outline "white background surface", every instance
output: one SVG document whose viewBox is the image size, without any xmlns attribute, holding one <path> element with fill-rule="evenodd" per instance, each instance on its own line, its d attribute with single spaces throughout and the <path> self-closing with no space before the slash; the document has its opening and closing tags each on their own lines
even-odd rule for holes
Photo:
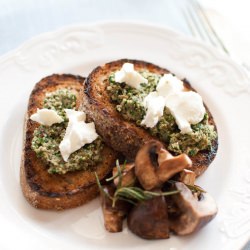
<svg viewBox="0 0 250 250">
<path fill-rule="evenodd" d="M 16 0 L 0 0 L 0 56 L 17 47 L 28 39 L 43 32 L 52 31 L 56 29 L 70 24 L 90 22 L 104 20 L 142 20 L 169 26 L 190 36 L 190 32 L 183 16 L 183 10 L 189 1 L 183 0 L 81 0 L 36 0 L 38 1 L 24 0 L 20 1 Z M 235 55 L 242 60 L 249 62 L 249 34 L 250 26 L 249 8 L 247 8 L 247 1 L 240 0 L 236 1 L 214 0 L 209 1 L 203 1 L 208 8 L 208 12 L 211 17 L 224 38 L 229 48 L 233 50 Z M 1 88 L 6 83 L 1 82 Z"/>
<path fill-rule="evenodd" d="M 144 20 L 160 24 L 167 25 L 185 34 L 190 35 L 190 31 L 183 15 L 183 12 L 190 0 L 35 0 L 0 0 L 0 55 L 4 54 L 10 50 L 15 48 L 28 39 L 43 32 L 52 31 L 63 26 L 80 22 L 90 22 L 111 19 L 122 20 L 127 19 L 140 20 Z M 250 54 L 245 52 L 250 50 L 250 19 L 249 14 L 250 2 L 247 0 L 201 0 L 201 2 L 206 9 L 206 12 L 225 43 L 235 57 L 250 64 Z"/>
</svg>

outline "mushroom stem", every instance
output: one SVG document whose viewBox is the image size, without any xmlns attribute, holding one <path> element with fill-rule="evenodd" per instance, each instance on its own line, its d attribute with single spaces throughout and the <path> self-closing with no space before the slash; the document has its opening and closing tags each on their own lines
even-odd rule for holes
<svg viewBox="0 0 250 250">
<path fill-rule="evenodd" d="M 180 174 L 179 181 L 187 185 L 189 185 L 194 186 L 195 178 L 196 180 L 196 175 L 193 171 L 186 169 L 184 169 L 184 170 L 180 172 Z"/>
<path fill-rule="evenodd" d="M 134 173 L 135 164 L 133 163 L 127 163 L 122 170 L 121 177 L 122 175 L 122 179 L 120 185 L 122 187 L 134 186 L 133 185 L 135 184 L 136 180 L 135 171 Z M 117 167 L 114 167 L 113 170 L 112 175 L 113 173 L 113 177 L 116 176 L 114 179 L 114 183 L 117 188 L 119 181 L 118 171 Z"/>
<path fill-rule="evenodd" d="M 165 161 L 170 159 L 173 158 L 172 154 L 165 149 L 164 148 L 160 148 L 159 152 L 158 153 L 158 165 L 160 165 Z"/>
<path fill-rule="evenodd" d="M 160 181 L 163 182 L 167 181 L 169 179 L 177 173 L 182 171 L 182 170 L 191 166 L 192 164 L 192 162 L 189 157 L 185 154 L 181 154 L 181 155 L 174 157 L 171 158 L 167 160 L 163 161 L 157 170 L 157 174 L 159 178 Z"/>
<path fill-rule="evenodd" d="M 101 200 L 102 208 L 104 219 L 104 224 L 107 231 L 112 232 L 118 232 L 122 231 L 123 221 L 123 220 L 128 212 L 129 208 L 129 206 L 126 202 L 120 201 L 120 200 L 116 202 L 116 206 L 114 208 L 112 205 L 112 201 L 108 196 L 108 195 L 112 197 L 113 197 L 115 191 L 115 187 L 110 185 L 108 186 L 104 186 L 103 189 L 104 192 L 101 192 Z"/>
</svg>

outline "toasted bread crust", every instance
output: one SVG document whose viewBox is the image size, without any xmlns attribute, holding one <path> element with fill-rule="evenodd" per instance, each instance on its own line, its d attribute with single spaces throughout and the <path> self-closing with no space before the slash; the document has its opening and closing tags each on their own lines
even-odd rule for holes
<svg viewBox="0 0 250 250">
<path fill-rule="evenodd" d="M 169 73 L 169 71 L 153 64 L 143 61 L 124 59 L 111 62 L 96 68 L 92 71 L 85 81 L 84 86 L 84 91 L 85 95 L 83 99 L 83 103 L 80 109 L 83 109 L 95 123 L 97 132 L 103 137 L 105 143 L 118 151 L 123 153 L 126 157 L 133 160 L 137 152 L 142 145 L 148 141 L 154 139 L 158 139 L 149 134 L 145 129 L 140 127 L 129 121 L 125 121 L 119 112 L 116 111 L 115 105 L 110 102 L 110 98 L 106 90 L 110 73 L 119 70 L 126 61 L 134 64 L 135 70 L 147 70 L 154 73 L 161 74 Z M 193 164 L 192 169 L 196 174 L 198 176 L 204 172 L 213 160 L 216 154 L 218 145 L 218 140 L 215 140 L 212 147 L 212 150 L 207 150 L 200 152 L 195 156 L 191 157 Z M 208 109 L 207 110 L 210 116 L 209 123 L 216 128 L 214 120 Z M 187 80 L 184 80 L 184 84 L 187 89 L 193 89 Z"/>
<path fill-rule="evenodd" d="M 38 208 L 60 210 L 75 207 L 83 204 L 97 196 L 98 192 L 94 172 L 86 171 L 79 171 L 69 172 L 63 175 L 55 174 L 49 174 L 47 171 L 48 167 L 39 159 L 31 148 L 31 144 L 34 130 L 39 125 L 29 119 L 30 115 L 36 112 L 37 108 L 42 108 L 42 104 L 46 93 L 54 91 L 63 88 L 70 88 L 76 92 L 77 96 L 77 106 L 79 106 L 79 93 L 85 79 L 79 76 L 67 75 L 53 75 L 43 79 L 37 83 L 32 92 L 29 99 L 28 108 L 25 120 L 23 151 L 20 174 L 22 190 L 26 198 L 34 207 Z M 113 150 L 106 146 L 105 146 L 102 153 L 103 162 L 96 166 L 96 171 L 100 179 L 103 179 L 110 171 L 114 165 L 117 155 Z"/>
</svg>

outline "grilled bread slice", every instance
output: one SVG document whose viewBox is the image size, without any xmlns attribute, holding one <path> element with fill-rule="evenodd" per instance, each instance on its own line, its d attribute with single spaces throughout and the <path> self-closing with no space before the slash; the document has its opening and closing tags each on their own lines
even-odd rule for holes
<svg viewBox="0 0 250 250">
<path fill-rule="evenodd" d="M 114 61 L 94 69 L 87 78 L 84 85 L 84 90 L 85 96 L 83 99 L 83 104 L 82 108 L 95 123 L 98 132 L 107 144 L 118 151 L 122 152 L 128 158 L 133 159 L 135 156 L 139 148 L 146 142 L 152 139 L 158 139 L 150 135 L 148 131 L 132 122 L 126 121 L 116 109 L 114 104 L 110 102 L 110 98 L 106 90 L 109 83 L 109 77 L 111 73 L 119 70 L 125 62 L 133 63 L 136 71 L 147 70 L 153 73 L 161 74 L 169 73 L 169 71 L 153 64 L 147 62 L 135 60 L 121 59 L 123 60 Z M 213 143 L 211 150 L 200 151 L 200 152 L 191 158 L 193 162 L 192 170 L 196 173 L 197 177 L 204 172 L 215 157 L 217 150 L 218 142 L 217 138 Z M 215 126 L 214 120 L 208 109 L 207 110 L 209 117 L 209 123 Z M 186 89 L 194 90 L 188 82 L 189 81 L 184 80 L 184 85 Z"/>
<path fill-rule="evenodd" d="M 29 119 L 30 115 L 36 112 L 37 108 L 42 108 L 43 101 L 45 97 L 46 93 L 52 92 L 58 89 L 67 88 L 74 90 L 77 95 L 77 106 L 79 106 L 79 92 L 83 86 L 84 78 L 79 76 L 67 75 L 54 75 L 46 77 L 36 84 L 30 96 L 25 122 L 24 134 L 23 151 L 20 174 L 21 186 L 24 195 L 30 204 L 37 208 L 59 210 L 76 207 L 81 205 L 92 199 L 98 195 L 98 189 L 95 178 L 94 172 L 86 171 L 78 171 L 70 172 L 61 175 L 57 174 L 49 174 L 47 170 L 48 168 L 41 159 L 38 158 L 36 154 L 31 148 L 31 144 L 34 130 L 39 124 Z M 105 145 L 102 154 L 103 161 L 96 166 L 96 171 L 98 175 L 99 179 L 103 179 L 110 171 L 114 165 L 117 154 L 112 149 Z"/>
</svg>

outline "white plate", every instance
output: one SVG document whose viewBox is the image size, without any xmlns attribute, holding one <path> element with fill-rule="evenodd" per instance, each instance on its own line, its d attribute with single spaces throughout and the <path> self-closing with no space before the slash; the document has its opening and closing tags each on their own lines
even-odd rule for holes
<svg viewBox="0 0 250 250">
<path fill-rule="evenodd" d="M 70 27 L 51 33 L 44 34 L 26 43 L 18 49 L 0 59 L 0 79 L 1 89 L 0 96 L 1 106 L 0 185 L 1 189 L 0 198 L 0 243 L 1 249 L 61 249 L 144 249 L 238 249 L 246 243 L 250 235 L 250 136 L 249 127 L 250 87 L 248 78 L 234 62 L 214 49 L 184 36 L 172 30 L 147 24 L 127 22 L 108 22 L 89 25 L 81 25 Z M 168 240 L 145 241 L 135 236 L 126 229 L 121 233 L 111 234 L 104 230 L 98 199 L 82 207 L 62 212 L 52 212 L 37 210 L 31 207 L 22 196 L 19 181 L 19 169 L 21 153 L 23 119 L 29 94 L 35 83 L 43 77 L 53 73 L 71 73 L 85 76 L 96 66 L 108 61 L 121 58 L 129 58 L 146 60 L 167 68 L 179 76 L 188 78 L 192 84 L 201 94 L 213 114 L 218 127 L 219 139 L 219 149 L 216 158 L 204 175 L 199 178 L 198 183 L 212 194 L 217 201 L 219 209 L 217 217 L 201 231 L 188 237 L 172 237 Z"/>
</svg>

